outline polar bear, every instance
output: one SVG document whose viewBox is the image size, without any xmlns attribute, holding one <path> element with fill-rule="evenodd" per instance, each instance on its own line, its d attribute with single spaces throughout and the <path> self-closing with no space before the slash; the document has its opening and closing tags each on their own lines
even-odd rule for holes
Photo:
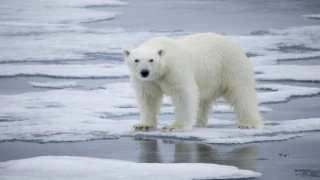
<svg viewBox="0 0 320 180">
<path fill-rule="evenodd" d="M 179 39 L 173 39 L 165 37 L 158 37 L 145 41 L 137 47 L 131 50 L 123 50 L 124 59 L 130 73 L 130 79 L 135 95 L 140 113 L 140 121 L 132 127 L 134 131 L 149 131 L 157 128 L 157 115 L 161 107 L 163 96 L 166 95 L 171 98 L 175 111 L 175 119 L 173 123 L 163 128 L 164 131 L 191 130 L 195 127 L 203 127 L 207 124 L 209 113 L 211 112 L 213 103 L 219 98 L 222 97 L 230 104 L 237 116 L 238 124 L 238 128 L 263 128 L 263 123 L 258 108 L 257 94 L 255 88 L 255 82 L 254 73 L 252 65 L 240 47 L 227 37 L 213 33 L 199 33 L 186 36 Z"/>
</svg>

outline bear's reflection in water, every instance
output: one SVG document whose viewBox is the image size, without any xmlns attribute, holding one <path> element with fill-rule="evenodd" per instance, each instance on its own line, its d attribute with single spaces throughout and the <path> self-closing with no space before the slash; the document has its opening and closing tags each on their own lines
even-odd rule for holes
<svg viewBox="0 0 320 180">
<path fill-rule="evenodd" d="M 229 165 L 238 167 L 240 169 L 245 169 L 255 171 L 257 164 L 257 159 L 259 155 L 259 147 L 260 146 L 256 145 L 228 146 L 217 145 L 217 148 L 213 145 L 200 144 L 195 142 L 182 141 L 174 140 L 162 140 L 150 139 L 134 138 L 139 144 L 139 157 L 138 161 L 148 163 L 211 163 L 223 165 Z M 172 152 L 165 152 L 161 153 L 161 146 L 170 146 L 172 147 L 163 148 L 167 151 L 172 148 Z"/>
</svg>

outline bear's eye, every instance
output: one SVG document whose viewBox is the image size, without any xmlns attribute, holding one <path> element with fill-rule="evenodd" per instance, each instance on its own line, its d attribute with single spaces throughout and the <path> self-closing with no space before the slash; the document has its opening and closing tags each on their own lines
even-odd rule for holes
<svg viewBox="0 0 320 180">
<path fill-rule="evenodd" d="M 139 59 L 136 59 L 135 62 L 138 63 L 139 61 Z"/>
<path fill-rule="evenodd" d="M 150 59 L 149 62 L 153 62 L 153 59 Z"/>
</svg>

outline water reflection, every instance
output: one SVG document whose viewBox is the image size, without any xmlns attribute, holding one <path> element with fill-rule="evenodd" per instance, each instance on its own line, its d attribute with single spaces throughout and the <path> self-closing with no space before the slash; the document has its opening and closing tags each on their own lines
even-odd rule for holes
<svg viewBox="0 0 320 180">
<path fill-rule="evenodd" d="M 162 160 L 158 146 L 158 144 L 157 140 L 149 139 L 147 139 L 135 138 L 136 141 L 139 141 L 139 156 L 138 158 L 139 162 L 152 163 L 161 163 L 162 161 Z"/>
<path fill-rule="evenodd" d="M 259 151 L 260 149 L 258 145 L 249 145 L 238 147 L 240 146 L 216 146 L 212 145 L 200 144 L 193 142 L 166 140 L 147 139 L 138 138 L 134 139 L 139 142 L 139 162 L 158 163 L 172 162 L 175 163 L 210 163 L 235 166 L 241 169 L 245 169 L 255 171 L 257 166 L 257 159 L 259 155 Z M 165 152 L 161 153 L 161 149 L 165 149 L 166 151 L 170 151 L 170 148 L 174 148 L 172 152 Z M 165 146 L 170 146 L 169 150 L 163 146 Z"/>
</svg>

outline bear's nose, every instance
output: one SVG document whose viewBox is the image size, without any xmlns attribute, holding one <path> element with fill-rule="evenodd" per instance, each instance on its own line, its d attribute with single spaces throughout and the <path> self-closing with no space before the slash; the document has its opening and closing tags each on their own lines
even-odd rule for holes
<svg viewBox="0 0 320 180">
<path fill-rule="evenodd" d="M 149 71 L 144 69 L 145 70 L 143 70 L 140 72 L 142 77 L 147 77 L 149 75 Z"/>
</svg>

